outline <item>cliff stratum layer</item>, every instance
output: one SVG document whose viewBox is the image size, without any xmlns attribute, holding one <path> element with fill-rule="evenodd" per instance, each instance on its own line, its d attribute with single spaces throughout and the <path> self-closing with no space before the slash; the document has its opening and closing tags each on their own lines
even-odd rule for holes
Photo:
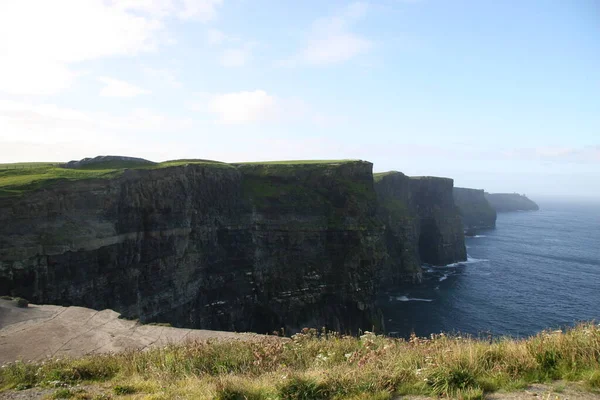
<svg viewBox="0 0 600 400">
<path fill-rule="evenodd" d="M 470 232 L 477 231 L 481 229 L 488 229 L 495 228 L 497 215 L 496 210 L 490 205 L 485 196 L 484 190 L 454 187 L 453 191 L 454 201 L 459 210 L 465 229 Z"/>
<path fill-rule="evenodd" d="M 535 211 L 539 210 L 539 206 L 524 195 L 513 193 L 485 193 L 485 196 L 490 205 L 498 212 L 523 211 Z"/>
<path fill-rule="evenodd" d="M 418 280 L 421 262 L 443 264 L 466 259 L 460 219 L 452 199 L 452 180 L 439 178 L 410 179 L 401 174 L 390 175 L 374 184 L 371 163 L 361 161 L 242 164 L 174 162 L 121 170 L 61 169 L 52 165 L 46 172 L 22 170 L 0 170 L 0 293 L 25 297 L 34 302 L 115 310 L 129 318 L 138 318 L 143 322 L 160 321 L 183 327 L 225 330 L 267 332 L 284 327 L 288 333 L 305 326 L 324 326 L 338 330 L 382 328 L 382 317 L 373 300 L 383 282 Z"/>
</svg>

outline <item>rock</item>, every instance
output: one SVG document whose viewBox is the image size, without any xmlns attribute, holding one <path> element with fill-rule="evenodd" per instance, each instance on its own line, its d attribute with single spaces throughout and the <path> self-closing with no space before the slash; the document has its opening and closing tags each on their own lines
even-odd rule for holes
<svg viewBox="0 0 600 400">
<path fill-rule="evenodd" d="M 409 177 L 399 172 L 394 171 L 375 175 L 375 186 L 378 196 L 380 218 L 386 223 L 386 240 L 389 256 L 387 260 L 384 274 L 386 281 L 393 283 L 420 280 L 421 263 L 434 265 L 443 265 L 466 260 L 466 251 L 461 220 L 452 196 L 453 183 L 452 179 L 431 177 Z"/>
<path fill-rule="evenodd" d="M 96 166 L 115 164 L 126 167 L 137 167 L 145 165 L 153 165 L 157 163 L 140 158 L 121 156 L 98 156 L 93 158 L 86 158 L 76 161 L 71 161 L 60 166 L 64 168 L 77 169 Z"/>
<path fill-rule="evenodd" d="M 463 261 L 467 259 L 463 228 L 458 209 L 454 203 L 453 194 L 453 180 L 448 178 L 428 177 L 412 177 L 410 181 L 412 200 L 416 206 L 420 222 L 419 247 L 419 253 L 422 262 L 433 265 L 446 265 L 459 261 Z"/>
<path fill-rule="evenodd" d="M 492 207 L 498 212 L 523 211 L 535 211 L 539 210 L 539 206 L 524 195 L 513 193 L 485 193 L 485 197 Z"/>
<path fill-rule="evenodd" d="M 284 164 L 193 164 L 147 169 L 130 169 L 113 178 L 57 182 L 21 196 L 0 197 L 0 293 L 24 297 L 35 303 L 84 306 L 98 310 L 111 309 L 130 319 L 139 319 L 142 323 L 163 322 L 179 327 L 234 331 L 270 332 L 283 328 L 288 335 L 306 326 L 323 327 L 344 332 L 383 327 L 383 318 L 374 301 L 382 282 L 414 280 L 420 275 L 420 262 L 441 265 L 465 259 L 464 239 L 459 216 L 452 198 L 452 180 L 443 178 L 391 179 L 375 190 L 371 163 L 362 161 Z M 391 200 L 407 208 L 385 210 Z"/>
<path fill-rule="evenodd" d="M 459 209 L 464 227 L 466 236 L 472 236 L 482 229 L 491 229 L 495 228 L 497 215 L 495 210 L 489 203 L 486 198 L 483 190 L 454 187 L 453 194 L 455 203 Z"/>
</svg>

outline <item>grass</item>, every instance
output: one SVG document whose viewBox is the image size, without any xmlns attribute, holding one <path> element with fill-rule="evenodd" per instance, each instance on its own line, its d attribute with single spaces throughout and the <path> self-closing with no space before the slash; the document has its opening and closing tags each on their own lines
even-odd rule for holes
<svg viewBox="0 0 600 400">
<path fill-rule="evenodd" d="M 569 382 L 576 381 L 589 391 L 600 390 L 600 325 L 586 323 L 565 331 L 546 331 L 530 338 L 518 340 L 506 338 L 491 341 L 439 334 L 427 339 L 414 337 L 409 340 L 394 339 L 367 333 L 359 338 L 306 330 L 288 340 L 268 338 L 252 341 L 193 342 L 137 352 L 90 356 L 80 359 L 49 360 L 43 363 L 12 363 L 0 369 L 0 386 L 3 390 L 36 386 L 57 387 L 57 381 L 64 389 L 80 383 L 118 396 L 135 394 L 136 398 L 161 399 L 177 398 L 210 399 L 390 399 L 398 395 L 444 396 L 463 399 L 482 399 L 485 393 L 521 389 L 532 383 Z"/>
<path fill-rule="evenodd" d="M 300 160 L 239 163 L 228 164 L 223 162 L 200 159 L 181 159 L 157 163 L 135 160 L 110 160 L 82 166 L 76 169 L 61 168 L 60 163 L 24 163 L 0 164 L 0 197 L 17 196 L 64 181 L 74 181 L 90 179 L 110 179 L 118 177 L 127 169 L 149 170 L 188 165 L 203 165 L 217 168 L 258 167 L 263 167 L 263 174 L 275 174 L 281 171 L 281 166 L 294 167 L 290 169 L 283 169 L 284 174 L 291 175 L 295 172 L 293 168 L 300 166 L 312 166 L 317 167 L 327 165 L 337 165 L 343 163 L 359 162 L 356 160 Z"/>
<path fill-rule="evenodd" d="M 197 165 L 207 165 L 222 168 L 235 168 L 231 165 L 214 161 L 202 160 L 175 160 L 158 163 L 141 163 L 137 161 L 113 161 L 87 165 L 78 169 L 63 168 L 57 163 L 30 163 L 0 164 L 0 197 L 15 196 L 50 186 L 56 183 L 64 181 L 76 181 L 90 179 L 110 179 L 118 177 L 127 169 L 158 169 L 192 164 Z"/>
<path fill-rule="evenodd" d="M 375 182 L 377 182 L 381 181 L 384 177 L 396 175 L 405 176 L 403 173 L 396 171 L 386 171 L 388 172 L 373 173 L 373 177 Z"/>
<path fill-rule="evenodd" d="M 232 165 L 287 165 L 295 165 L 318 164 L 339 164 L 356 162 L 360 162 L 362 160 L 352 159 L 342 159 L 340 160 L 291 160 L 269 161 L 247 162 L 240 162 L 232 163 Z"/>
</svg>

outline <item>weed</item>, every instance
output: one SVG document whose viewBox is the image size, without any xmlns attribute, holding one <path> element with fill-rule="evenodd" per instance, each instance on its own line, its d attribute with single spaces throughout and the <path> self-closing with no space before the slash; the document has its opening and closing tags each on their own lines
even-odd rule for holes
<svg viewBox="0 0 600 400">
<path fill-rule="evenodd" d="M 125 385 L 117 385 L 113 387 L 113 392 L 118 395 L 124 395 L 133 394 L 137 392 L 137 391 L 133 386 Z"/>
</svg>

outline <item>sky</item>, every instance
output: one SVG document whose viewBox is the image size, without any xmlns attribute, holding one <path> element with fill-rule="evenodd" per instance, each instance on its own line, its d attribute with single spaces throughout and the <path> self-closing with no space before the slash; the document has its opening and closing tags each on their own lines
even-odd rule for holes
<svg viewBox="0 0 600 400">
<path fill-rule="evenodd" d="M 361 159 L 373 162 L 375 171 L 397 170 L 408 174 L 453 177 L 457 186 L 480 188 L 490 191 L 600 198 L 600 0 L 373 0 L 369 1 L 313 0 L 0 0 L 0 163 L 34 161 L 65 161 L 100 155 L 128 155 L 158 161 L 183 158 L 203 158 L 230 162 L 293 159 Z"/>
</svg>

